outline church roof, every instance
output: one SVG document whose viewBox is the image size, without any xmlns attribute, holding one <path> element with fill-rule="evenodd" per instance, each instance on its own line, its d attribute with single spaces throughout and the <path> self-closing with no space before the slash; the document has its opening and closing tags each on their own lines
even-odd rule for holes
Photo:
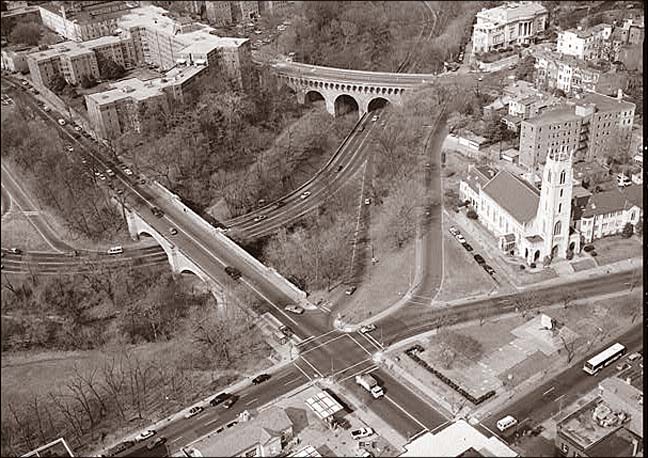
<svg viewBox="0 0 648 458">
<path fill-rule="evenodd" d="M 526 223 L 533 219 L 536 215 L 539 202 L 539 191 L 531 185 L 516 177 L 506 170 L 502 170 L 482 188 L 482 191 L 488 195 L 514 218 L 521 223 Z"/>
<path fill-rule="evenodd" d="M 590 198 L 582 215 L 581 218 L 586 218 L 598 215 L 602 215 L 626 209 L 634 205 L 643 208 L 643 187 L 640 185 L 633 185 L 621 190 L 616 188 L 609 191 L 605 191 L 593 194 Z"/>
</svg>

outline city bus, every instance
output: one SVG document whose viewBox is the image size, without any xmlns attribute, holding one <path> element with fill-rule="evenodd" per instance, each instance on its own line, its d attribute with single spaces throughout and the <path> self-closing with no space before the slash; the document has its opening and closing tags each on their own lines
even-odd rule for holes
<svg viewBox="0 0 648 458">
<path fill-rule="evenodd" d="M 594 375 L 600 371 L 600 370 L 619 358 L 625 353 L 626 349 L 621 343 L 615 343 L 615 344 L 591 358 L 584 364 L 583 370 L 590 375 Z"/>
</svg>

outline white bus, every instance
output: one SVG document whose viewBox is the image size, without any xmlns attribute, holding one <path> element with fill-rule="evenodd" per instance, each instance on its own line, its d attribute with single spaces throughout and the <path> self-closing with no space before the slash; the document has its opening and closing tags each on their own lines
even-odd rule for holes
<svg viewBox="0 0 648 458">
<path fill-rule="evenodd" d="M 619 358 L 625 353 L 626 349 L 621 343 L 615 343 L 615 344 L 593 357 L 585 363 L 583 370 L 590 375 L 594 375 L 600 371 L 600 370 Z"/>
</svg>

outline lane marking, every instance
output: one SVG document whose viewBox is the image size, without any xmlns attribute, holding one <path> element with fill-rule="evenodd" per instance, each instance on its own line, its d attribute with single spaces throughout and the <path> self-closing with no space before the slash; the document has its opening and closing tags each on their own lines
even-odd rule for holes
<svg viewBox="0 0 648 458">
<path fill-rule="evenodd" d="M 562 399 L 567 395 L 564 394 L 560 396 L 555 399 L 554 398 L 554 402 L 557 402 Z"/>
<path fill-rule="evenodd" d="M 344 378 L 339 380 L 339 384 L 353 378 L 358 375 L 365 374 L 369 374 L 379 369 L 374 364 L 372 368 L 370 364 L 368 369 L 370 370 L 362 370 Z"/>
<path fill-rule="evenodd" d="M 332 342 L 344 337 L 345 335 L 346 334 L 341 334 L 341 335 L 327 341 L 307 350 L 302 352 L 301 355 L 306 354 L 321 347 L 325 346 Z"/>
<path fill-rule="evenodd" d="M 205 426 L 209 426 L 209 425 L 219 421 L 221 420 L 220 417 L 218 417 L 214 419 L 206 423 L 205 422 Z"/>
<path fill-rule="evenodd" d="M 312 368 L 319 377 L 322 377 L 322 375 L 320 371 L 315 368 L 311 363 L 302 356 L 299 357 Z"/>
<path fill-rule="evenodd" d="M 402 407 L 397 403 L 389 397 L 385 395 L 384 398 L 389 401 L 395 406 L 408 416 L 408 417 L 414 421 L 420 426 L 426 430 L 429 429 L 411 414 L 408 412 Z"/>
<path fill-rule="evenodd" d="M 169 442 L 169 443 L 173 443 L 178 441 L 184 438 L 184 436 L 180 436 L 170 441 Z"/>
<path fill-rule="evenodd" d="M 372 359 L 368 358 L 359 362 L 331 374 L 331 376 L 335 376 L 342 373 L 347 371 L 359 365 L 363 364 L 367 362 L 372 362 Z"/>
<path fill-rule="evenodd" d="M 245 405 L 247 405 L 252 403 L 258 400 L 258 398 L 254 398 L 250 400 L 245 403 Z"/>
<path fill-rule="evenodd" d="M 376 339 L 367 333 L 361 333 L 362 336 L 369 342 L 374 345 L 377 349 L 378 350 L 383 350 L 384 348 Z"/>
<path fill-rule="evenodd" d="M 319 335 L 320 336 L 311 336 L 301 341 L 299 345 L 305 344 L 313 340 L 321 338 L 327 335 L 338 331 L 337 329 L 333 329 L 329 331 Z"/>
<path fill-rule="evenodd" d="M 414 435 L 409 438 L 410 442 L 414 440 L 420 436 L 421 436 L 429 431 L 429 429 L 425 428 L 424 429 L 420 431 Z"/>
<path fill-rule="evenodd" d="M 350 334 L 346 334 L 349 338 L 367 353 L 368 355 L 372 356 L 374 355 L 370 352 L 362 345 Z"/>
<path fill-rule="evenodd" d="M 309 381 L 311 381 L 313 380 L 295 361 L 293 364 Z"/>
<path fill-rule="evenodd" d="M 552 387 L 543 393 L 543 396 L 545 396 L 549 394 L 550 393 L 555 390 L 555 387 L 552 386 Z"/>
</svg>

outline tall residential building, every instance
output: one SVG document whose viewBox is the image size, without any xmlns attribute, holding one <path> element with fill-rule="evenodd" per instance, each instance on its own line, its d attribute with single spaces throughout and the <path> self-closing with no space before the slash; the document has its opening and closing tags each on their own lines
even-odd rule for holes
<svg viewBox="0 0 648 458">
<path fill-rule="evenodd" d="M 229 1 L 232 13 L 232 17 L 235 22 L 244 22 L 256 18 L 259 14 L 259 2 L 257 1 L 235 0 L 237 1 Z"/>
<path fill-rule="evenodd" d="M 477 13 L 473 34 L 473 52 L 481 53 L 518 44 L 531 43 L 537 35 L 545 30 L 548 17 L 548 10 L 538 3 L 532 2 L 509 2 L 503 5 Z"/>
<path fill-rule="evenodd" d="M 610 39 L 612 33 L 613 27 L 607 24 L 599 24 L 586 30 L 579 26 L 575 29 L 560 32 L 558 35 L 556 52 L 563 54 L 573 56 L 579 59 L 587 60 L 601 58 L 600 52 L 604 42 Z"/>
<path fill-rule="evenodd" d="M 622 93 L 615 98 L 591 92 L 575 105 L 563 107 L 546 112 L 535 118 L 523 121 L 521 125 L 520 142 L 520 164 L 531 170 L 535 170 L 546 156 L 554 152 L 573 151 L 577 160 L 604 160 L 611 141 L 615 139 L 618 131 L 622 136 L 631 132 L 634 116 L 635 105 L 622 100 Z"/>
<path fill-rule="evenodd" d="M 261 15 L 270 14 L 280 14 L 290 3 L 286 0 L 270 0 L 266 1 L 258 1 L 259 8 L 259 12 Z"/>
<path fill-rule="evenodd" d="M 116 28 L 119 17 L 131 7 L 125 2 L 120 1 L 102 2 L 67 2 L 49 2 L 38 6 L 43 24 L 50 29 L 66 38 L 66 39 L 79 42 L 113 34 Z"/>
<path fill-rule="evenodd" d="M 232 23 L 232 9 L 229 2 L 225 1 L 205 1 L 205 15 L 208 20 L 213 23 L 219 25 L 228 25 Z"/>
</svg>

